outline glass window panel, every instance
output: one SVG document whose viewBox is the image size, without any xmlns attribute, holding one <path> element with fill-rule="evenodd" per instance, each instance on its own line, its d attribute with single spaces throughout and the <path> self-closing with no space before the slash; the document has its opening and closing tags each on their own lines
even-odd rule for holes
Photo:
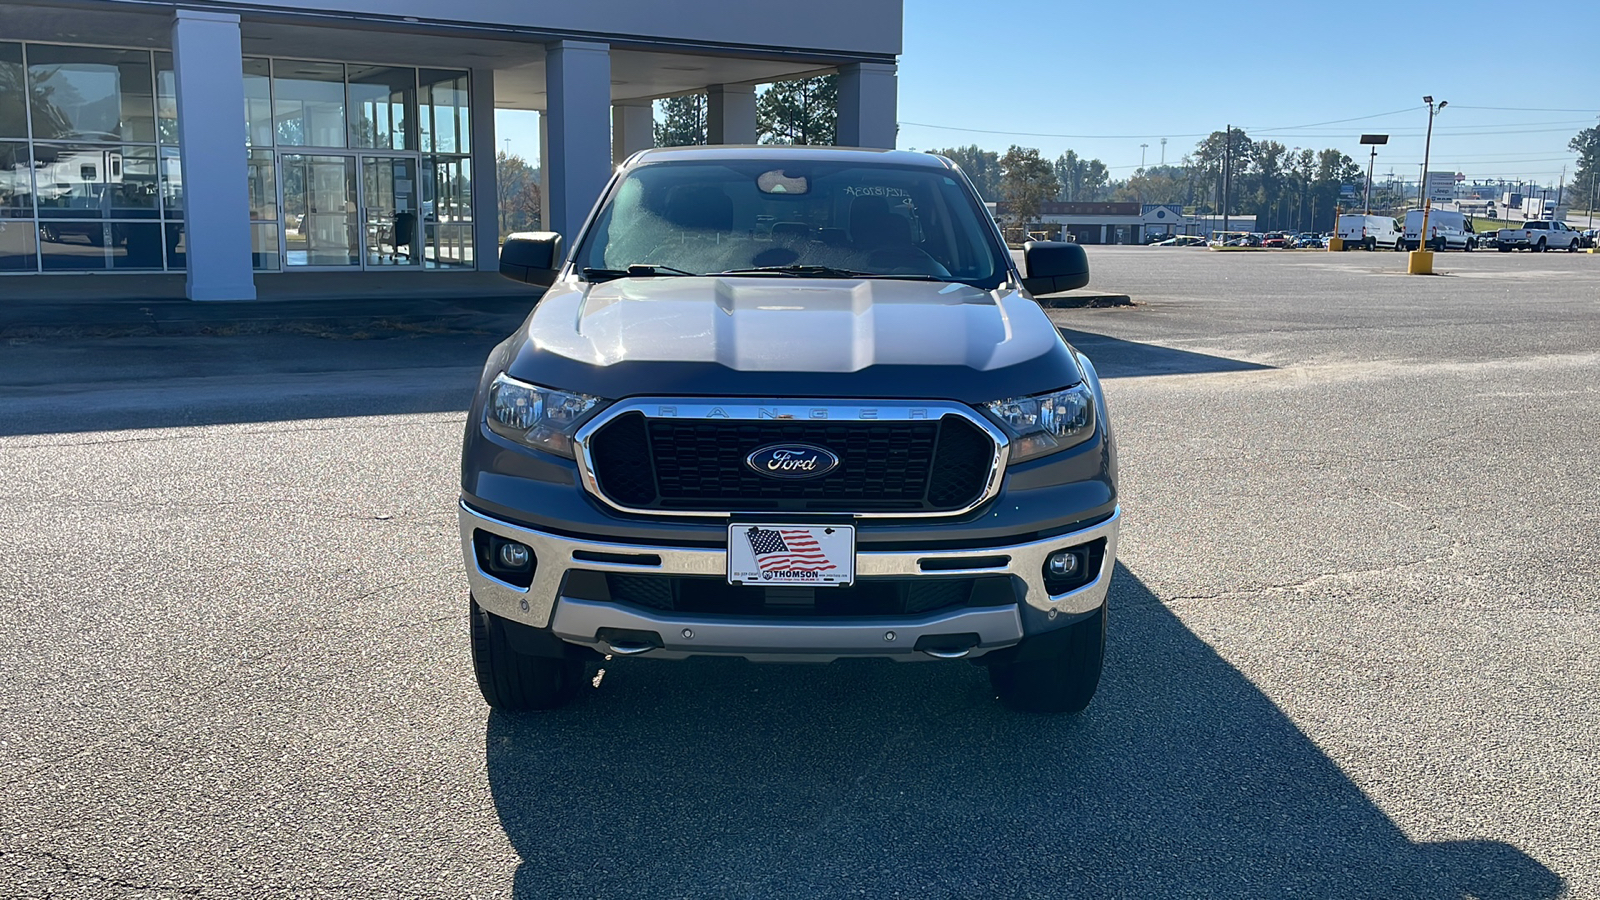
<svg viewBox="0 0 1600 900">
<path fill-rule="evenodd" d="M 26 138 L 28 133 L 26 118 L 25 81 L 22 63 L 22 48 L 20 43 L 0 43 L 0 137 Z"/>
<path fill-rule="evenodd" d="M 155 218 L 159 216 L 157 159 L 155 146 L 113 146 L 90 144 L 36 144 L 34 149 L 37 206 L 42 217 L 79 218 Z"/>
<path fill-rule="evenodd" d="M 248 171 L 250 216 L 251 220 L 274 221 L 278 218 L 278 207 L 274 155 L 269 151 L 253 151 L 248 154 L 247 173 Z"/>
<path fill-rule="evenodd" d="M 186 252 L 185 227 L 178 223 L 169 223 L 165 225 L 167 268 L 171 270 L 184 270 L 186 266 Z"/>
<path fill-rule="evenodd" d="M 465 72 L 423 69 L 418 72 L 422 86 L 419 96 L 419 123 L 422 129 L 421 148 L 424 152 L 453 153 L 469 153 L 469 146 L 461 130 L 466 118 L 467 92 L 467 77 Z"/>
<path fill-rule="evenodd" d="M 416 91 L 416 69 L 351 65 L 349 69 L 349 94 L 351 145 L 356 147 L 401 150 L 414 149 L 410 135 Z"/>
<path fill-rule="evenodd" d="M 353 266 L 361 264 L 357 246 L 360 232 L 356 199 L 354 157 L 286 154 L 279 159 L 284 201 L 285 260 L 289 266 Z"/>
<path fill-rule="evenodd" d="M 254 147 L 271 147 L 274 142 L 274 123 L 272 110 L 269 61 L 265 59 L 244 59 L 243 64 L 245 95 L 245 109 L 247 129 L 247 143 Z"/>
<path fill-rule="evenodd" d="M 146 51 L 31 44 L 27 50 L 34 140 L 70 140 L 155 142 L 156 136 L 150 52 Z"/>
<path fill-rule="evenodd" d="M 253 266 L 256 270 L 275 271 L 280 270 L 281 260 L 279 246 L 279 227 L 275 224 L 251 224 Z"/>
<path fill-rule="evenodd" d="M 181 219 L 184 213 L 183 206 L 183 187 L 181 157 L 178 147 L 162 146 L 159 152 L 161 201 L 167 219 Z"/>
<path fill-rule="evenodd" d="M 468 222 L 472 220 L 470 165 L 469 157 L 429 157 L 428 162 L 432 172 L 432 190 L 424 194 L 424 219 L 443 223 L 454 222 Z"/>
<path fill-rule="evenodd" d="M 156 86 L 156 120 L 158 140 L 164 144 L 176 145 L 179 141 L 177 122 L 177 109 L 174 66 L 172 54 L 167 52 L 154 52 L 153 57 L 155 66 Z"/>
<path fill-rule="evenodd" d="M 65 270 L 102 270 L 107 268 L 105 246 L 117 237 L 113 232 L 115 224 L 107 221 L 41 221 L 38 228 L 43 268 L 48 271 Z"/>
<path fill-rule="evenodd" d="M 31 220 L 16 220 L 0 219 L 0 271 L 8 272 L 37 270 L 38 264 L 36 253 L 36 228 Z"/>
<path fill-rule="evenodd" d="M 425 252 L 425 267 L 431 269 L 463 268 L 472 266 L 473 260 L 470 226 L 451 224 L 429 224 L 427 228 L 428 240 Z"/>
<path fill-rule="evenodd" d="M 318 63 L 290 60 L 273 60 L 273 104 L 276 116 L 276 137 L 278 145 L 297 146 L 344 147 L 346 142 L 344 66 L 337 63 Z"/>
<path fill-rule="evenodd" d="M 113 242 L 110 248 L 111 269 L 153 269 L 158 270 L 163 268 L 163 226 L 159 223 L 119 223 L 111 223 Z"/>
<path fill-rule="evenodd" d="M 32 159 L 26 142 L 0 142 L 0 228 L 6 219 L 32 218 L 34 205 Z"/>
</svg>

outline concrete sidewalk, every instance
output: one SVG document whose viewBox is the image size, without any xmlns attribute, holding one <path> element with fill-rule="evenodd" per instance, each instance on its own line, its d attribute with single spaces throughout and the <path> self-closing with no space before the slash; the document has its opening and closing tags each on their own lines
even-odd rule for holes
<svg viewBox="0 0 1600 900">
<path fill-rule="evenodd" d="M 334 300 L 265 300 L 231 303 L 196 303 L 185 300 L 66 300 L 16 299 L 0 296 L 0 338 L 37 340 L 182 335 L 233 335 L 291 333 L 352 337 L 385 332 L 467 333 L 476 332 L 509 333 L 529 313 L 540 293 L 526 288 L 511 295 L 446 298 L 349 298 Z"/>
</svg>

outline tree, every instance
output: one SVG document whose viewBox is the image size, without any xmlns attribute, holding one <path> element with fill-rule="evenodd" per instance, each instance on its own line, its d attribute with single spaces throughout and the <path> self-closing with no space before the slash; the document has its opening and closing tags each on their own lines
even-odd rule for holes
<svg viewBox="0 0 1600 900">
<path fill-rule="evenodd" d="M 772 83 L 757 98 L 757 129 L 759 142 L 763 144 L 829 145 L 836 143 L 838 74 Z"/>
<path fill-rule="evenodd" d="M 517 231 L 541 229 L 541 190 L 539 169 L 528 164 L 522 157 L 501 151 L 496 156 L 497 198 L 499 217 L 499 228 L 502 235 Z"/>
<path fill-rule="evenodd" d="M 661 147 L 708 144 L 708 99 L 706 94 L 689 94 L 658 101 L 657 111 L 660 115 L 654 125 L 654 144 Z"/>
<path fill-rule="evenodd" d="M 1569 149 L 1579 154 L 1578 167 L 1573 182 L 1576 194 L 1584 205 L 1589 205 L 1594 196 L 1595 184 L 1600 171 L 1600 126 L 1584 129 L 1569 141 Z"/>
<path fill-rule="evenodd" d="M 1059 199 L 1071 202 L 1086 202 L 1101 199 L 1107 191 L 1109 171 L 1103 162 L 1098 159 L 1084 160 L 1074 150 L 1067 150 L 1054 162 L 1053 169 L 1058 185 Z"/>
<path fill-rule="evenodd" d="M 935 154 L 947 157 L 957 164 L 967 176 L 984 200 L 996 200 L 1000 195 L 1000 155 L 994 151 L 984 150 L 975 145 L 929 151 Z"/>
<path fill-rule="evenodd" d="M 1007 217 L 1016 231 L 1022 232 L 1029 221 L 1037 217 L 1044 201 L 1052 198 L 1058 193 L 1060 186 L 1052 164 L 1041 157 L 1037 149 L 1012 145 L 1000 160 L 1001 176 L 999 190 L 1007 209 Z"/>
</svg>

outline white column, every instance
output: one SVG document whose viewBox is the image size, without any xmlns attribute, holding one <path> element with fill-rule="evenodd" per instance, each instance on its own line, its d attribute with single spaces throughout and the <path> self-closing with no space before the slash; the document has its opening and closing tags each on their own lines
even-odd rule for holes
<svg viewBox="0 0 1600 900">
<path fill-rule="evenodd" d="M 708 144 L 755 144 L 757 140 L 756 98 L 753 85 L 710 85 L 708 89 Z"/>
<path fill-rule="evenodd" d="M 599 43 L 577 41 L 559 41 L 547 45 L 546 77 L 549 154 L 541 163 L 549 175 L 549 219 L 546 229 L 560 232 L 571 247 L 589 211 L 607 183 L 611 171 L 610 72 L 609 45 Z"/>
<path fill-rule="evenodd" d="M 547 163 L 550 157 L 549 147 L 550 147 L 548 126 L 549 118 L 547 111 L 540 111 L 538 116 L 540 201 L 540 230 L 551 231 L 550 192 L 550 168 Z"/>
<path fill-rule="evenodd" d="M 473 68 L 469 76 L 469 96 L 473 233 L 476 268 L 480 271 L 498 271 L 499 221 L 496 152 L 496 136 L 494 118 L 494 73 L 493 69 Z"/>
<path fill-rule="evenodd" d="M 634 153 L 654 146 L 653 102 L 649 100 L 627 100 L 612 105 L 612 160 L 614 167 Z"/>
<path fill-rule="evenodd" d="M 237 15 L 182 9 L 176 11 L 172 31 L 182 178 L 188 299 L 199 301 L 255 300 L 252 265 L 240 26 Z"/>
<path fill-rule="evenodd" d="M 897 128 L 897 78 L 895 64 L 863 64 L 846 65 L 839 69 L 837 145 L 891 149 L 896 146 Z"/>
</svg>

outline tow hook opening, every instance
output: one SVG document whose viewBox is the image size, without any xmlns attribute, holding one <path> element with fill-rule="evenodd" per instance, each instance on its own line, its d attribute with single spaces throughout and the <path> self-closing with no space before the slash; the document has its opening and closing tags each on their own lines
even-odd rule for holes
<svg viewBox="0 0 1600 900">
<path fill-rule="evenodd" d="M 926 634 L 919 637 L 914 646 L 914 650 L 939 659 L 958 659 L 966 656 L 980 644 L 980 636 L 976 633 L 959 633 L 957 634 Z"/>
<path fill-rule="evenodd" d="M 601 628 L 596 631 L 596 640 L 604 644 L 613 655 L 624 656 L 637 655 L 664 647 L 664 642 L 659 634 L 654 631 L 612 628 Z"/>
</svg>

